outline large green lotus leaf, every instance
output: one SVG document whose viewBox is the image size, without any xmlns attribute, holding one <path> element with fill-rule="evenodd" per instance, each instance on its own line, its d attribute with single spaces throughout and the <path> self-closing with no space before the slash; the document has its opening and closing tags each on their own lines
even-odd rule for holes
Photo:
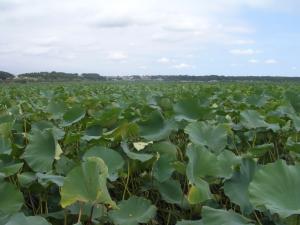
<svg viewBox="0 0 300 225">
<path fill-rule="evenodd" d="M 245 101 L 248 104 L 258 107 L 262 107 L 268 102 L 269 98 L 269 97 L 263 94 L 254 94 L 256 95 L 251 95 L 246 98 Z"/>
<path fill-rule="evenodd" d="M 205 177 L 228 178 L 232 175 L 234 166 L 238 165 L 240 162 L 239 158 L 235 156 L 232 152 L 228 151 L 224 151 L 219 155 L 217 156 L 201 146 L 190 145 L 187 150 L 187 154 L 189 161 L 187 165 L 187 176 L 190 182 L 197 183 L 197 180 Z"/>
<path fill-rule="evenodd" d="M 73 124 L 78 122 L 85 117 L 86 112 L 85 109 L 80 106 L 74 106 L 74 107 L 68 110 L 63 116 L 63 124 L 62 124 L 64 127 L 69 126 Z"/>
<path fill-rule="evenodd" d="M 286 98 L 291 104 L 295 110 L 295 111 L 299 113 L 300 111 L 300 97 L 299 93 L 292 90 L 288 90 L 285 92 L 285 96 Z"/>
<path fill-rule="evenodd" d="M 34 134 L 30 135 L 29 138 L 29 143 L 22 157 L 34 171 L 39 172 L 47 172 L 51 170 L 52 170 L 52 165 L 55 159 L 60 152 L 61 154 L 61 150 L 58 146 L 54 136 L 51 130 L 45 130 L 42 132 L 34 132 Z"/>
<path fill-rule="evenodd" d="M 59 102 L 51 101 L 47 107 L 46 111 L 51 114 L 51 118 L 55 119 L 59 119 L 62 118 L 63 115 L 66 110 L 66 104 L 63 102 Z"/>
<path fill-rule="evenodd" d="M 27 217 L 22 213 L 18 213 L 14 215 L 13 215 L 5 225 L 51 225 L 46 219 L 40 216 L 31 216 Z"/>
<path fill-rule="evenodd" d="M 186 99 L 182 100 L 175 104 L 173 108 L 175 113 L 175 119 L 178 121 L 185 120 L 190 121 L 194 121 L 200 119 L 207 118 L 210 113 L 210 109 L 207 107 L 201 107 L 198 100 L 195 98 L 188 98 L 190 99 Z"/>
<path fill-rule="evenodd" d="M 241 162 L 241 158 L 237 156 L 231 151 L 226 150 L 222 152 L 217 156 L 217 165 L 219 168 L 219 177 L 226 178 L 226 179 L 231 177 L 234 171 L 234 167 L 240 164 Z"/>
<path fill-rule="evenodd" d="M 228 211 L 220 209 L 215 209 L 205 206 L 202 209 L 202 220 L 204 225 L 254 225 L 249 219 L 242 216 L 232 211 Z"/>
<path fill-rule="evenodd" d="M 196 221 L 188 220 L 183 220 L 178 222 L 177 221 L 176 225 L 203 225 L 203 221 L 201 220 L 194 220 Z"/>
<path fill-rule="evenodd" d="M 99 125 L 92 125 L 86 128 L 84 136 L 83 135 L 82 139 L 87 141 L 96 140 L 100 139 L 102 135 L 102 132 L 103 128 Z"/>
<path fill-rule="evenodd" d="M 89 157 L 99 157 L 104 161 L 108 168 L 109 178 L 111 181 L 115 181 L 118 177 L 118 172 L 123 168 L 124 164 L 124 160 L 120 154 L 116 151 L 102 146 L 95 146 L 91 148 L 83 155 L 83 159 L 85 159 Z"/>
<path fill-rule="evenodd" d="M 150 201 L 144 198 L 140 197 L 133 196 L 128 199 L 129 200 L 124 200 L 122 201 L 117 205 L 118 209 L 113 210 L 109 212 L 109 217 L 111 218 L 115 225 L 137 225 L 140 223 L 146 223 L 150 221 L 156 214 L 156 208 L 153 204 L 152 206 Z"/>
<path fill-rule="evenodd" d="M 93 117 L 99 121 L 101 126 L 106 128 L 110 128 L 111 127 L 115 124 L 116 124 L 120 115 L 122 111 L 122 109 L 114 106 L 115 107 L 109 107 L 102 110 L 96 113 L 91 113 Z"/>
<path fill-rule="evenodd" d="M 183 192 L 181 188 L 180 182 L 177 180 L 173 180 L 171 179 L 161 183 L 159 182 L 155 182 L 155 187 L 157 188 L 161 195 L 163 200 L 171 204 L 174 204 L 183 205 L 183 204 L 185 200 Z"/>
<path fill-rule="evenodd" d="M 207 176 L 218 176 L 219 174 L 219 168 L 216 164 L 217 160 L 217 156 L 210 152 L 199 146 L 189 146 L 187 150 L 186 154 L 189 160 L 188 164 L 187 165 L 187 176 L 190 182 L 195 183 L 198 181 L 196 180 L 203 178 Z"/>
<path fill-rule="evenodd" d="M 256 172 L 251 183 L 249 187 L 250 201 L 256 209 L 262 210 L 265 208 L 269 210 L 273 213 L 277 213 L 283 218 L 285 218 L 296 214 L 300 214 L 300 197 L 299 193 L 300 183 L 300 165 L 287 165 L 282 159 L 277 161 L 266 165 Z"/>
<path fill-rule="evenodd" d="M 296 115 L 296 113 L 293 107 L 289 104 L 283 104 L 285 105 L 281 105 L 274 110 L 272 110 L 272 111 L 268 113 L 268 115 L 282 117 L 293 117 L 291 116 Z"/>
<path fill-rule="evenodd" d="M 81 165 L 76 167 L 69 172 L 64 181 L 64 183 L 61 189 L 61 204 L 63 208 L 76 202 L 77 201 L 88 203 L 101 203 L 110 204 L 114 207 L 114 203 L 111 199 L 106 185 L 106 180 L 108 176 L 108 169 L 103 160 L 97 157 L 91 157 L 86 159 L 86 161 L 81 163 Z"/>
<path fill-rule="evenodd" d="M 264 117 L 257 112 L 258 111 L 252 110 L 245 110 L 240 113 L 241 119 L 241 124 L 245 127 L 249 129 L 253 129 L 260 128 L 268 127 L 269 124 L 264 121 Z"/>
<path fill-rule="evenodd" d="M 11 140 L 7 137 L 3 137 L 5 136 L 0 135 L 0 155 L 5 154 L 5 155 L 9 155 L 10 154 L 12 150 L 11 145 Z"/>
<path fill-rule="evenodd" d="M 40 121 L 33 123 L 31 129 L 33 134 L 35 132 L 40 132 L 45 130 L 46 129 L 52 129 L 53 134 L 56 139 L 56 140 L 60 140 L 64 138 L 65 132 L 63 130 L 56 127 L 50 122 L 48 121 Z"/>
<path fill-rule="evenodd" d="M 219 153 L 226 147 L 227 143 L 227 130 L 226 126 L 221 124 L 217 125 L 211 125 L 205 122 L 193 122 L 195 123 L 190 123 L 185 129 L 185 133 L 187 133 L 192 143 L 199 145 L 205 146 L 212 151 L 216 153 Z"/>
<path fill-rule="evenodd" d="M 5 176 L 6 177 L 13 175 L 17 173 L 18 173 L 23 166 L 24 163 L 15 163 L 11 162 L 9 163 L 5 163 L 0 160 L 0 173 L 3 173 Z"/>
<path fill-rule="evenodd" d="M 166 121 L 163 117 L 161 113 L 157 111 L 153 111 L 155 112 L 152 112 L 147 120 L 139 123 L 141 137 L 151 141 L 157 141 L 165 139 L 169 136 L 171 132 L 174 128 L 175 127 L 173 122 L 171 121 Z"/>
<path fill-rule="evenodd" d="M 160 182 L 163 182 L 169 179 L 174 171 L 175 170 L 172 164 L 173 160 L 172 158 L 171 158 L 167 155 L 161 155 L 153 165 L 153 175 L 156 180 Z"/>
<path fill-rule="evenodd" d="M 17 189 L 17 187 L 10 183 L 5 182 L 1 181 L 0 184 L 0 213 L 7 214 L 12 214 L 19 211 L 20 210 L 22 206 L 24 201 L 22 193 Z"/>
<path fill-rule="evenodd" d="M 224 189 L 225 195 L 226 195 L 230 198 L 231 202 L 232 202 L 240 206 L 242 212 L 248 214 L 252 212 L 252 208 L 253 208 L 249 200 L 249 196 L 248 189 L 250 183 L 257 169 L 257 165 L 255 161 L 252 159 L 243 159 L 240 167 L 239 171 L 234 172 L 232 178 L 224 182 Z"/>
<path fill-rule="evenodd" d="M 121 145 L 121 146 L 123 150 L 130 159 L 141 161 L 141 162 L 145 162 L 151 159 L 152 157 L 153 159 L 153 155 L 152 154 L 142 153 L 137 153 L 129 150 L 129 148 L 126 142 L 122 142 Z"/>
</svg>

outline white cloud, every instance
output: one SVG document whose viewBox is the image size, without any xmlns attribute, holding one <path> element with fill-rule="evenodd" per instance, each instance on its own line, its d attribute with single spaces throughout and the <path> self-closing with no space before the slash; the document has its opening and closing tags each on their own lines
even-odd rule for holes
<svg viewBox="0 0 300 225">
<path fill-rule="evenodd" d="M 251 59 L 247 61 L 250 63 L 255 64 L 256 64 L 260 62 L 259 60 L 255 59 Z"/>
<path fill-rule="evenodd" d="M 158 68 L 167 74 L 175 68 L 198 68 L 182 62 L 188 62 L 196 66 L 197 60 L 203 60 L 203 66 L 199 72 L 209 63 L 211 69 L 229 67 L 229 59 L 225 52 L 229 45 L 236 45 L 230 52 L 235 55 L 247 55 L 251 57 L 261 51 L 246 46 L 257 43 L 263 46 L 259 39 L 260 35 L 254 35 L 256 31 L 256 22 L 241 13 L 250 8 L 254 10 L 272 10 L 288 4 L 290 9 L 300 5 L 294 0 L 288 0 L 280 2 L 273 0 L 216 0 L 212 1 L 198 0 L 181 1 L 177 0 L 112 0 L 108 1 L 100 0 L 53 0 L 49 1 L 31 0 L 0 0 L 0 25 L 1 29 L 0 42 L 0 50 L 1 64 L 10 65 L 12 72 L 32 71 L 57 67 L 63 70 L 92 70 L 108 74 L 135 73 L 139 65 L 147 65 L 149 71 L 160 72 L 155 70 L 156 63 L 169 63 L 168 66 Z M 176 61 L 171 59 L 160 62 L 155 60 L 162 56 L 172 56 Z M 117 67 L 106 60 L 127 62 Z M 69 64 L 64 62 L 63 57 L 73 61 Z M 215 58 L 214 66 L 208 59 Z M 195 57 L 188 58 L 189 53 Z M 264 31 L 259 30 L 263 36 Z M 226 60 L 220 60 L 223 56 Z"/>
<path fill-rule="evenodd" d="M 139 69 L 144 70 L 148 69 L 148 67 L 144 65 L 140 66 L 139 65 Z"/>
<path fill-rule="evenodd" d="M 47 37 L 33 38 L 32 42 L 37 45 L 44 46 L 51 46 L 57 44 L 59 40 L 58 37 L 54 36 L 45 36 Z"/>
<path fill-rule="evenodd" d="M 279 62 L 277 60 L 273 59 L 268 59 L 263 62 L 266 64 L 276 64 Z"/>
<path fill-rule="evenodd" d="M 101 28 L 124 28 L 132 26 L 145 25 L 150 25 L 151 23 L 151 21 L 147 21 L 144 17 L 136 17 L 129 15 L 126 14 L 122 15 L 113 14 L 110 14 L 106 15 L 102 15 L 99 17 L 98 15 L 97 17 L 90 20 L 90 23 L 95 26 Z"/>
<path fill-rule="evenodd" d="M 251 45 L 257 43 L 253 40 L 249 39 L 238 39 L 240 40 L 236 40 L 232 42 L 232 44 L 239 45 Z"/>
<path fill-rule="evenodd" d="M 182 63 L 172 66 L 177 69 L 183 69 L 192 68 L 193 66 L 189 64 L 183 63 Z"/>
<path fill-rule="evenodd" d="M 119 61 L 123 61 L 127 59 L 128 59 L 128 55 L 126 53 L 119 51 L 115 51 L 117 52 L 110 52 L 107 57 L 107 59 L 112 60 Z"/>
<path fill-rule="evenodd" d="M 22 52 L 23 54 L 35 56 L 48 55 L 53 49 L 52 47 L 36 46 L 32 46 L 34 47 L 29 47 L 23 50 Z"/>
<path fill-rule="evenodd" d="M 260 50 L 248 49 L 233 49 L 229 51 L 231 54 L 236 55 L 253 55 L 257 54 L 261 52 Z"/>
<path fill-rule="evenodd" d="M 162 64 L 167 64 L 171 62 L 171 60 L 169 58 L 163 57 L 157 60 L 157 61 Z"/>
<path fill-rule="evenodd" d="M 297 68 L 298 67 L 294 66 L 290 69 L 295 70 L 297 70 Z"/>
</svg>

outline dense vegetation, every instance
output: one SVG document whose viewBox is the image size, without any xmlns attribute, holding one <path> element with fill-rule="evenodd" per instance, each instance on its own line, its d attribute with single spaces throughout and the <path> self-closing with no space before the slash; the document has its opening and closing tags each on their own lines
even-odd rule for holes
<svg viewBox="0 0 300 225">
<path fill-rule="evenodd" d="M 98 224 L 133 225 L 139 224 L 216 225 L 247 225 L 251 224 L 266 225 L 300 225 L 300 168 L 299 161 L 300 103 L 299 84 L 219 83 L 158 83 L 147 83 L 49 84 L 22 85 L 14 84 L 0 85 L 0 224 L 15 225 Z"/>
</svg>

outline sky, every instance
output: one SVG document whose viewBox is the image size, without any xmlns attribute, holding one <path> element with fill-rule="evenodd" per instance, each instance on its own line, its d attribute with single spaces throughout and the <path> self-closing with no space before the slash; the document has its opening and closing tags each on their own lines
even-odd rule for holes
<svg viewBox="0 0 300 225">
<path fill-rule="evenodd" d="M 6 71 L 16 74 L 36 71 L 60 71 L 77 73 L 94 72 L 103 75 L 114 75 L 151 74 L 174 75 L 178 74 L 199 75 L 215 74 L 222 75 L 263 75 L 300 76 L 300 0 L 152 0 L 0 0 L 0 70 Z"/>
</svg>

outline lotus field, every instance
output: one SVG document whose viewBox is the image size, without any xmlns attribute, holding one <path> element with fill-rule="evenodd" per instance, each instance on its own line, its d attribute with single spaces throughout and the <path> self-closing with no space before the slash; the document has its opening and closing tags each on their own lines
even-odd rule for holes
<svg viewBox="0 0 300 225">
<path fill-rule="evenodd" d="M 91 83 L 23 84 L 0 84 L 0 225 L 62 225 L 83 224 L 136 225 L 140 224 L 165 225 L 300 225 L 300 84 L 248 83 L 129 83 L 121 82 L 117 83 Z"/>
</svg>

